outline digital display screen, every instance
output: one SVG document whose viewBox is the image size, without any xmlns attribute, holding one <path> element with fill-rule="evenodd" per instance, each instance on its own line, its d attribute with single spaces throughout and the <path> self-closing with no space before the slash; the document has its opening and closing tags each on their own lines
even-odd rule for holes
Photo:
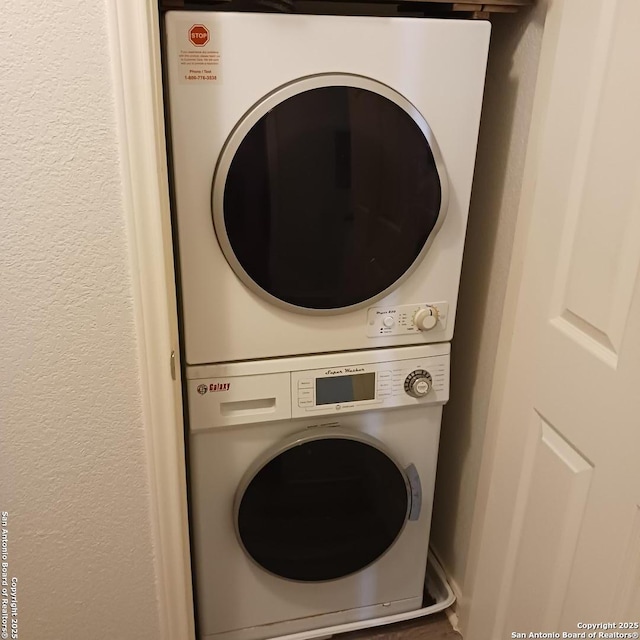
<svg viewBox="0 0 640 640">
<path fill-rule="evenodd" d="M 332 404 L 344 402 L 371 400 L 375 399 L 375 373 L 373 373 L 316 378 L 316 405 Z"/>
</svg>

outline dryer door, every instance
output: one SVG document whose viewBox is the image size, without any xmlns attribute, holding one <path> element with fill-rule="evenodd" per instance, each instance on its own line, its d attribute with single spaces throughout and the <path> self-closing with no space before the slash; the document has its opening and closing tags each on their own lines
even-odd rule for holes
<svg viewBox="0 0 640 640">
<path fill-rule="evenodd" d="M 413 465 L 405 472 L 378 440 L 360 432 L 332 428 L 307 430 L 288 439 L 259 459 L 246 474 L 237 491 L 235 503 L 235 523 L 238 540 L 252 560 L 266 571 L 291 580 L 313 582 L 337 579 L 361 570 L 380 558 L 397 540 L 408 519 L 417 519 L 421 500 L 419 479 Z"/>
<path fill-rule="evenodd" d="M 407 277 L 425 254 L 446 213 L 447 179 L 436 141 L 425 119 L 407 99 L 384 84 L 358 76 L 331 74 L 306 77 L 275 90 L 247 113 L 229 137 L 220 156 L 213 183 L 212 210 L 216 234 L 227 261 L 245 285 L 274 304 L 305 313 L 337 313 L 365 306 L 387 294 Z"/>
</svg>

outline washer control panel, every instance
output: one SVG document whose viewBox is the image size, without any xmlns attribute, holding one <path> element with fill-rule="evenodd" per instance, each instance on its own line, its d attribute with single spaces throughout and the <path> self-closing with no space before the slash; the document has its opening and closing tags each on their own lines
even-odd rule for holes
<svg viewBox="0 0 640 640">
<path fill-rule="evenodd" d="M 427 358 L 347 366 L 316 370 L 291 372 L 293 417 L 317 413 L 330 414 L 370 409 L 418 404 L 442 404 L 448 400 L 449 356 L 433 356 Z"/>
<path fill-rule="evenodd" d="M 448 311 L 448 302 L 432 302 L 430 303 L 420 303 L 390 307 L 373 307 L 368 309 L 367 316 L 367 335 L 372 338 L 407 334 L 416 334 L 443 331 L 446 327 Z"/>
<path fill-rule="evenodd" d="M 374 411 L 404 407 L 433 407 L 446 403 L 449 398 L 449 368 L 450 346 L 447 342 L 354 352 L 323 354 L 260 361 L 224 363 L 187 367 L 186 373 L 190 419 L 189 430 L 195 431 L 239 425 L 304 418 L 315 420 L 322 415 L 333 421 L 337 414 Z"/>
</svg>

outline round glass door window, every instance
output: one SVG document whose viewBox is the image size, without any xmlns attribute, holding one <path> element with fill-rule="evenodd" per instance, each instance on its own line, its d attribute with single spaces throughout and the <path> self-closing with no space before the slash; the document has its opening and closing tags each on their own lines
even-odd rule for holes
<svg viewBox="0 0 640 640">
<path fill-rule="evenodd" d="M 239 487 L 235 507 L 237 536 L 245 550 L 255 563 L 270 573 L 292 580 L 310 582 L 338 579 L 363 569 L 383 555 L 394 543 L 402 531 L 408 516 L 411 494 L 407 476 L 388 454 L 376 446 L 373 439 L 356 434 L 354 438 L 336 437 L 306 437 L 305 441 L 284 447 L 258 464 L 256 471 L 251 471 Z"/>
<path fill-rule="evenodd" d="M 421 259 L 441 223 L 447 207 L 447 179 L 433 134 L 424 118 L 403 96 L 379 82 L 356 76 L 334 74 L 309 77 L 279 88 L 248 112 L 229 137 L 218 162 L 213 184 L 212 207 L 216 234 L 227 261 L 247 287 L 274 303 L 301 312 L 334 313 L 364 306 L 384 296 L 406 278 Z"/>
</svg>

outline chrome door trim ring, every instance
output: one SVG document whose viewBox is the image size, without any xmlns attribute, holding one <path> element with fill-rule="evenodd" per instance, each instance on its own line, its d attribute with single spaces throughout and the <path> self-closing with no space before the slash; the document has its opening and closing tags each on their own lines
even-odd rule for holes
<svg viewBox="0 0 640 640">
<path fill-rule="evenodd" d="M 403 96 L 389 86 L 365 76 L 341 73 L 325 73 L 302 77 L 279 87 L 253 105 L 240 119 L 226 140 L 221 150 L 213 176 L 211 201 L 213 225 L 218 242 L 227 262 L 236 275 L 249 290 L 274 305 L 297 313 L 309 315 L 338 315 L 366 307 L 385 297 L 409 278 L 424 258 L 446 217 L 449 198 L 449 182 L 443 158 L 434 135 L 426 120 L 416 107 Z M 243 268 L 236 256 L 228 237 L 224 220 L 224 194 L 228 173 L 233 160 L 246 135 L 263 116 L 279 104 L 296 95 L 314 89 L 335 86 L 343 86 L 363 89 L 378 94 L 394 103 L 405 111 L 421 130 L 431 150 L 440 182 L 441 202 L 436 222 L 425 244 L 408 269 L 388 287 L 374 296 L 352 305 L 327 309 L 314 309 L 291 304 L 276 297 L 258 285 Z"/>
<path fill-rule="evenodd" d="M 404 530 L 412 512 L 412 486 L 405 469 L 396 459 L 383 442 L 366 433 L 340 427 L 315 427 L 311 426 L 282 439 L 278 443 L 256 458 L 244 474 L 236 490 L 233 507 L 233 521 L 236 538 L 243 551 L 253 564 L 262 570 L 280 579 L 305 584 L 330 582 L 344 578 L 364 570 L 382 558 L 397 542 Z M 387 457 L 396 467 L 404 482 L 407 495 L 407 508 L 402 526 L 394 539 L 384 552 L 369 563 L 353 572 L 336 578 L 331 578 L 324 580 L 298 580 L 280 575 L 273 572 L 257 562 L 245 546 L 239 531 L 239 514 L 241 502 L 247 489 L 260 470 L 284 452 L 313 441 L 326 439 L 345 439 L 355 441 L 375 448 Z M 408 464 L 407 469 L 413 466 Z"/>
</svg>

